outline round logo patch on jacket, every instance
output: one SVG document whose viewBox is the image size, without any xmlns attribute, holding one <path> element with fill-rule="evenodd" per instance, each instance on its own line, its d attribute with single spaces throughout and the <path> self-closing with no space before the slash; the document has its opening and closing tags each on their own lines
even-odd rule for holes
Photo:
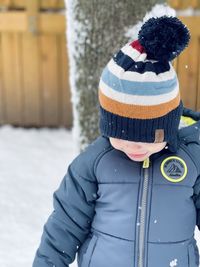
<svg viewBox="0 0 200 267">
<path fill-rule="evenodd" d="M 175 156 L 171 156 L 163 160 L 163 161 L 161 164 L 161 172 L 162 174 L 168 181 L 176 183 L 181 181 L 186 177 L 187 173 L 187 166 L 184 160 L 179 157 Z"/>
</svg>

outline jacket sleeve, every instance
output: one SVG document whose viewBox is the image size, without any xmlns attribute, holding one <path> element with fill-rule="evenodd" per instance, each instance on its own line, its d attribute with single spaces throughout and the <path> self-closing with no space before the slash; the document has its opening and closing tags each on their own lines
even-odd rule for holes
<svg viewBox="0 0 200 267">
<path fill-rule="evenodd" d="M 199 230 L 200 230 L 200 176 L 199 176 L 196 181 L 194 187 L 194 192 L 193 199 L 195 204 L 196 210 L 196 224 Z"/>
<path fill-rule="evenodd" d="M 193 200 L 195 205 L 196 211 L 196 224 L 199 230 L 200 230 L 200 143 L 194 142 L 192 142 L 188 147 L 189 150 L 197 169 L 197 178 L 193 187 Z"/>
<path fill-rule="evenodd" d="M 90 230 L 91 224 L 94 214 L 94 209 L 97 187 L 96 181 L 92 175 L 92 171 L 84 171 L 83 169 L 88 167 L 78 158 L 74 164 L 69 165 L 66 175 L 64 176 L 58 189 L 53 193 L 53 207 L 54 209 L 43 228 L 43 232 L 40 245 L 36 252 L 33 264 L 33 267 L 45 267 L 49 266 L 62 267 L 66 267 L 74 261 L 78 248 L 85 240 Z"/>
</svg>

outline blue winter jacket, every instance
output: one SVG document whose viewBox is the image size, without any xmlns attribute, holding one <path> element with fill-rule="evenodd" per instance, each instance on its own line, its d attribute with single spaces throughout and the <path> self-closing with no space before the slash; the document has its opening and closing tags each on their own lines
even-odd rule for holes
<svg viewBox="0 0 200 267">
<path fill-rule="evenodd" d="M 68 170 L 54 196 L 54 210 L 44 226 L 41 242 L 34 259 L 33 267 L 45 267 L 49 266 L 62 267 L 67 266 L 74 261 L 77 254 L 78 267 L 199 267 L 199 252 L 194 236 L 195 224 L 200 230 L 200 113 L 184 108 L 183 116 L 189 116 L 198 122 L 189 126 L 179 129 L 180 146 L 177 152 L 173 153 L 166 149 L 152 155 L 143 162 L 132 161 L 126 154 L 112 147 L 108 138 L 100 136 L 79 155 L 73 161 L 69 166 Z"/>
</svg>

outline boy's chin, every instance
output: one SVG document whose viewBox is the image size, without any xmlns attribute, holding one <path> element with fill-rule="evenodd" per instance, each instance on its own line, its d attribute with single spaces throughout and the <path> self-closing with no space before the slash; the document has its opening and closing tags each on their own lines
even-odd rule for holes
<svg viewBox="0 0 200 267">
<path fill-rule="evenodd" d="M 132 161 L 142 162 L 147 158 L 139 159 L 135 159 L 131 158 Z"/>
<path fill-rule="evenodd" d="M 127 155 L 131 160 L 140 162 L 143 161 L 149 157 L 149 154 L 146 155 L 142 157 L 133 157 L 135 156 L 132 157 L 128 155 Z"/>
</svg>

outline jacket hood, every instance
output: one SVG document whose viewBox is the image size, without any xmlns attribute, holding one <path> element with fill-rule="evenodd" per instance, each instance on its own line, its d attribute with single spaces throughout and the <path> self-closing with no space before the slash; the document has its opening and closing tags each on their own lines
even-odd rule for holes
<svg viewBox="0 0 200 267">
<path fill-rule="evenodd" d="M 179 126 L 179 130 L 178 135 L 181 141 L 182 141 L 187 144 L 187 143 L 194 142 L 198 144 L 200 144 L 200 112 L 195 111 L 188 108 L 184 107 Z"/>
</svg>

